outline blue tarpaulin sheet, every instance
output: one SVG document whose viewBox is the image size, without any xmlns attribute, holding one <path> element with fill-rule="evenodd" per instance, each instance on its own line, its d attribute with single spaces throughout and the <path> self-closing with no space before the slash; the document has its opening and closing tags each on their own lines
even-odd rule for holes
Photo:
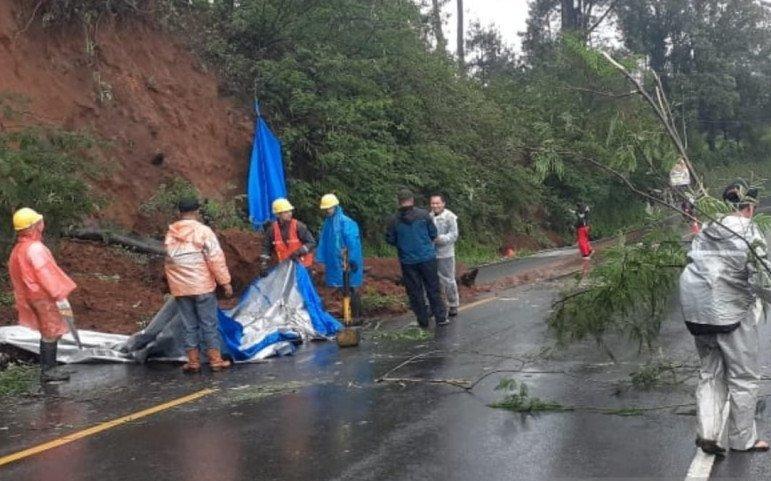
<svg viewBox="0 0 771 481">
<path fill-rule="evenodd" d="M 257 114 L 247 187 L 247 195 L 250 221 L 255 229 L 260 229 L 266 221 L 274 219 L 271 209 L 271 204 L 275 199 L 287 196 L 280 141 L 275 136 L 259 112 L 259 107 L 255 105 Z"/>
<path fill-rule="evenodd" d="M 295 261 L 286 261 L 281 263 L 265 277 L 252 283 L 239 300 L 235 308 L 218 312 L 220 332 L 222 336 L 225 351 L 237 361 L 260 359 L 274 355 L 290 354 L 293 350 L 294 342 L 304 339 L 327 339 L 333 337 L 343 326 L 323 308 L 323 304 L 314 287 L 309 274 L 305 267 Z"/>
</svg>

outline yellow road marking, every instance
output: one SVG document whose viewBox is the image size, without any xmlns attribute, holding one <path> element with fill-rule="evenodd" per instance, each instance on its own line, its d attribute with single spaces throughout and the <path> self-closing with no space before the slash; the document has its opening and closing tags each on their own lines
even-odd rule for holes
<svg viewBox="0 0 771 481">
<path fill-rule="evenodd" d="M 459 311 L 460 312 L 479 306 L 490 302 L 498 299 L 496 295 L 491 297 L 486 298 L 467 304 L 465 304 L 458 309 Z"/>
<path fill-rule="evenodd" d="M 171 408 L 199 399 L 217 391 L 214 389 L 205 389 L 186 396 L 119 418 L 99 424 L 90 428 L 85 429 L 21 451 L 8 455 L 0 457 L 0 466 L 8 464 L 78 440 L 135 420 L 152 415 Z"/>
</svg>

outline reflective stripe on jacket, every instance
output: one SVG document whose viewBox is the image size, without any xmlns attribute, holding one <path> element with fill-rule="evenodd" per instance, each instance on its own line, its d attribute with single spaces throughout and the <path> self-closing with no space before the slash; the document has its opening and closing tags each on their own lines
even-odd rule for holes
<svg viewBox="0 0 771 481">
<path fill-rule="evenodd" d="M 224 285 L 231 283 L 231 278 L 226 263 L 226 259 L 216 236 L 209 227 L 195 220 L 181 220 L 171 225 L 165 239 L 166 256 L 165 263 L 165 272 L 171 293 L 176 297 L 200 295 L 215 292 L 217 284 Z"/>
<path fill-rule="evenodd" d="M 291 219 L 288 230 L 288 239 L 283 239 L 280 227 L 278 222 L 274 222 L 272 227 L 273 233 L 273 246 L 279 262 L 290 258 L 292 254 L 301 249 L 303 245 L 298 236 L 297 219 Z M 313 253 L 307 252 L 299 257 L 299 262 L 306 267 L 310 267 L 313 263 Z"/>
</svg>

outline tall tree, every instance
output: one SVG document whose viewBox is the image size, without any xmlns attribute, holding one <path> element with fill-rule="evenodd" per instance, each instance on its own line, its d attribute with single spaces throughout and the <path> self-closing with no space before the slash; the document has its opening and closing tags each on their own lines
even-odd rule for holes
<svg viewBox="0 0 771 481">
<path fill-rule="evenodd" d="M 431 25 L 434 36 L 436 40 L 436 48 L 438 52 L 446 53 L 447 41 L 443 31 L 442 12 L 442 7 L 446 2 L 448 0 L 432 0 L 431 9 Z"/>
<path fill-rule="evenodd" d="M 561 34 L 568 33 L 586 42 L 602 23 L 609 17 L 616 7 L 617 0 L 531 0 L 529 7 L 529 16 L 527 22 L 527 27 L 523 40 L 523 47 L 529 58 L 533 60 L 543 55 L 543 48 L 548 46 Z"/>
<path fill-rule="evenodd" d="M 466 68 L 465 53 L 465 32 L 463 2 L 463 0 L 457 0 L 457 49 L 458 61 L 461 72 L 464 72 Z"/>
<path fill-rule="evenodd" d="M 515 56 L 513 51 L 504 42 L 499 31 L 493 27 L 483 27 L 479 21 L 474 21 L 470 26 L 466 42 L 468 61 L 468 68 L 474 78 L 479 79 L 483 85 L 488 85 L 494 78 L 513 73 L 516 69 Z"/>
<path fill-rule="evenodd" d="M 704 133 L 710 150 L 717 151 L 718 137 L 738 141 L 754 136 L 760 127 L 769 126 L 767 111 L 771 105 L 767 86 L 771 83 L 771 33 L 771 15 L 758 0 L 653 0 L 646 2 L 631 0 L 619 0 L 618 12 L 619 24 L 626 46 L 632 51 L 645 54 L 651 67 L 658 72 L 671 98 L 679 104 L 681 116 L 685 116 Z"/>
</svg>

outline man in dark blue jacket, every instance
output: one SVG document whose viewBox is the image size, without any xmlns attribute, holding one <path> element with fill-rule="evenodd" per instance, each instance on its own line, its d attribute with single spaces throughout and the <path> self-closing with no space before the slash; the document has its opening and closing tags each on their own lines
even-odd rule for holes
<svg viewBox="0 0 771 481">
<path fill-rule="evenodd" d="M 437 327 L 448 324 L 446 308 L 442 298 L 434 242 L 437 236 L 437 229 L 428 211 L 414 207 L 414 195 L 408 189 L 403 189 L 398 192 L 399 212 L 390 220 L 386 234 L 386 242 L 397 247 L 405 287 L 413 310 L 421 327 L 427 328 L 429 323 L 429 314 L 425 301 L 427 295 Z"/>
</svg>

